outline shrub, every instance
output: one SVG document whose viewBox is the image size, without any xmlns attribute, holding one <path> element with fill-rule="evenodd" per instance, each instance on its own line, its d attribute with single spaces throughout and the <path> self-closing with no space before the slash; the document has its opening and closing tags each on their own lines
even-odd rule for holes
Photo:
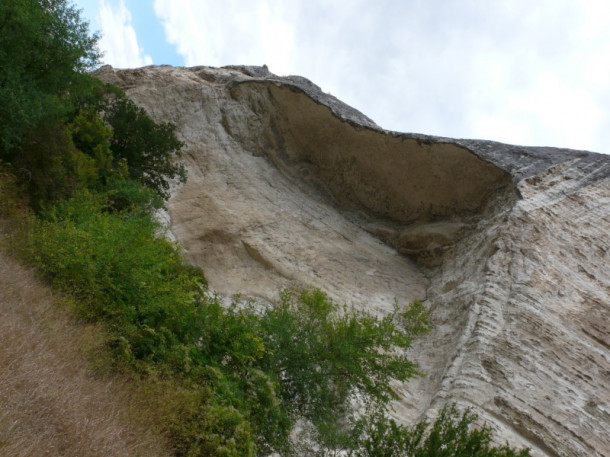
<svg viewBox="0 0 610 457">
<path fill-rule="evenodd" d="M 47 206 L 62 199 L 69 198 L 79 190 L 93 187 L 98 182 L 98 170 L 94 159 L 76 148 L 66 127 L 60 124 L 50 124 L 38 129 L 30 131 L 25 138 L 20 153 L 15 159 L 13 168 L 27 187 L 32 206 L 38 211 Z"/>
<path fill-rule="evenodd" d="M 77 313 L 86 320 L 106 322 L 112 336 L 109 342 L 116 367 L 144 374 L 156 373 L 190 381 L 192 391 L 207 392 L 184 404 L 188 406 L 179 422 L 171 421 L 172 432 L 181 455 L 251 455 L 255 449 L 257 420 L 263 418 L 267 410 L 277 406 L 274 389 L 267 376 L 253 366 L 264 350 L 262 340 L 254 332 L 254 314 L 235 308 L 225 309 L 216 296 L 205 293 L 205 279 L 200 270 L 184 265 L 182 256 L 176 245 L 158 236 L 160 227 L 143 208 L 118 211 L 108 206 L 108 195 L 83 192 L 78 196 L 60 203 L 43 214 L 44 218 L 32 222 L 24 254 L 58 288 L 77 298 Z"/>
<path fill-rule="evenodd" d="M 354 430 L 354 441 L 356 449 L 349 453 L 350 457 L 491 457 L 528 457 L 530 454 L 528 449 L 519 450 L 511 447 L 507 444 L 497 448 L 492 443 L 492 430 L 487 426 L 478 427 L 474 425 L 479 417 L 470 408 L 460 413 L 455 404 L 446 404 L 432 425 L 426 420 L 421 421 L 411 428 L 399 425 L 393 420 L 386 418 L 383 413 L 377 412 L 367 418 L 361 420 Z"/>
<path fill-rule="evenodd" d="M 79 111 L 68 127 L 73 142 L 76 148 L 80 151 L 93 159 L 100 178 L 103 182 L 116 171 L 113 168 L 113 157 L 110 148 L 110 141 L 112 137 L 112 131 L 105 125 L 100 117 L 92 108 Z"/>
<path fill-rule="evenodd" d="M 138 359 L 158 360 L 180 352 L 180 340 L 188 332 L 195 333 L 193 315 L 195 311 L 194 302 L 205 282 L 184 266 L 182 256 L 175 245 L 157 236 L 160 227 L 148 214 L 129 212 L 114 213 L 105 211 L 106 201 L 102 194 L 83 194 L 60 204 L 46 214 L 46 219 L 34 224 L 27 253 L 30 260 L 43 271 L 56 286 L 75 295 L 82 304 L 79 312 L 88 319 L 110 321 L 119 336 L 128 338 L 130 349 Z"/>
<path fill-rule="evenodd" d="M 147 214 L 163 207 L 163 201 L 159 195 L 153 190 L 145 187 L 139 183 L 130 179 L 126 179 L 119 176 L 113 176 L 108 179 L 105 188 L 109 207 L 114 211 L 122 212 L 125 211 L 142 211 Z"/>
<path fill-rule="evenodd" d="M 257 448 L 250 424 L 243 414 L 234 407 L 230 406 L 223 406 L 216 403 L 205 393 L 204 396 L 180 411 L 176 421 L 171 426 L 176 457 L 192 457 L 207 456 L 230 457 L 251 457 L 255 455 Z"/>
</svg>

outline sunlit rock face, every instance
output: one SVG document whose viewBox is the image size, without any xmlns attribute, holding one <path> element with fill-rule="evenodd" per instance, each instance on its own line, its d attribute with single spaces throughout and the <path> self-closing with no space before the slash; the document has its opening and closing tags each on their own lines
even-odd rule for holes
<svg viewBox="0 0 610 457">
<path fill-rule="evenodd" d="M 280 288 L 309 285 L 324 288 L 335 300 L 379 313 L 387 312 L 394 304 L 423 299 L 431 311 L 435 329 L 417 342 L 412 354 L 427 376 L 397 387 L 403 399 L 395 405 L 395 416 L 408 423 L 437 411 L 447 400 L 473 407 L 496 431 L 500 442 L 530 446 L 536 456 L 607 456 L 610 450 L 610 156 L 555 148 L 530 148 L 476 140 L 460 140 L 384 131 L 369 119 L 301 77 L 276 77 L 263 67 L 177 68 L 163 66 L 130 70 L 100 69 L 97 77 L 121 87 L 156 120 L 176 123 L 184 148 L 190 181 L 175 190 L 169 204 L 170 228 L 193 264 L 202 267 L 213 289 L 227 296 L 239 293 L 264 303 L 273 301 Z"/>
</svg>

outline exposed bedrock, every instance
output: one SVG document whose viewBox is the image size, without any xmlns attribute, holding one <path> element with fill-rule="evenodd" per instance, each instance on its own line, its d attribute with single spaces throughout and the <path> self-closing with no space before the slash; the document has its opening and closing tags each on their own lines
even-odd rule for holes
<svg viewBox="0 0 610 457">
<path fill-rule="evenodd" d="M 431 311 L 436 328 L 418 341 L 412 355 L 428 376 L 398 386 L 402 399 L 396 405 L 396 416 L 407 423 L 432 413 L 448 401 L 473 407 L 497 430 L 499 439 L 530 446 L 537 456 L 610 456 L 610 274 L 610 157 L 598 154 L 562 149 L 521 147 L 480 140 L 460 140 L 384 131 L 368 118 L 300 77 L 277 77 L 262 67 L 191 68 L 153 67 L 119 71 L 106 66 L 97 75 L 127 90 L 128 95 L 158 120 L 174 122 L 185 146 L 190 181 L 175 191 L 169 203 L 170 229 L 184 248 L 189 260 L 203 269 L 212 287 L 226 296 L 238 293 L 269 303 L 282 287 L 312 285 L 326 289 L 335 300 L 382 313 L 399 303 L 423 298 Z"/>
</svg>

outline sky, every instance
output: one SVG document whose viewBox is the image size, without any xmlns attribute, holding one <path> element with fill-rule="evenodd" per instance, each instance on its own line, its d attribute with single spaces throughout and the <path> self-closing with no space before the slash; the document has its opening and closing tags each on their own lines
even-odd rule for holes
<svg viewBox="0 0 610 457">
<path fill-rule="evenodd" d="M 101 32 L 100 48 L 104 53 L 103 62 L 122 69 L 154 64 L 181 66 L 267 65 L 276 75 L 296 74 L 308 78 L 328 92 L 367 115 L 384 129 L 457 138 L 477 138 L 524 145 L 567 147 L 610 154 L 610 1 L 606 0 L 78 0 L 74 2 L 93 31 Z"/>
</svg>

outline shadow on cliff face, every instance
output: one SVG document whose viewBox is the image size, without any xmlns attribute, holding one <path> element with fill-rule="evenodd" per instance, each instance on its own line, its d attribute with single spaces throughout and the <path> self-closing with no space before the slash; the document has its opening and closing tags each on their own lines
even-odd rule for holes
<svg viewBox="0 0 610 457">
<path fill-rule="evenodd" d="M 446 140 L 394 133 L 360 125 L 338 116 L 328 107 L 317 102 L 297 88 L 264 81 L 247 81 L 235 85 L 231 92 L 234 99 L 248 104 L 257 117 L 258 136 L 250 132 L 240 135 L 240 127 L 230 118 L 223 119 L 224 128 L 243 143 L 250 143 L 251 149 L 265 155 L 284 173 L 293 177 L 295 181 L 304 180 L 322 190 L 348 212 L 361 220 L 366 228 L 402 253 L 424 264 L 433 265 L 438 263 L 443 252 L 458 240 L 483 215 L 506 206 L 498 203 L 515 201 L 516 193 L 511 174 L 482 159 L 464 147 Z"/>
</svg>

